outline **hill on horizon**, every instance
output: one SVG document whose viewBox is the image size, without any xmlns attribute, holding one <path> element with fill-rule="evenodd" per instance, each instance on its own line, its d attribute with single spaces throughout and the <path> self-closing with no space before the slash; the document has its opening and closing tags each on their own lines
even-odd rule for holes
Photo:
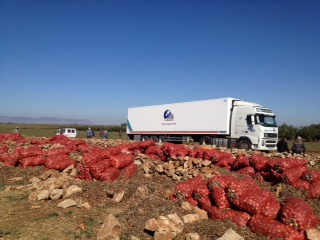
<svg viewBox="0 0 320 240">
<path fill-rule="evenodd" d="M 16 117 L 0 116 L 0 123 L 7 124 L 7 123 L 18 124 L 61 124 L 76 125 L 74 124 L 81 125 L 93 125 L 95 124 L 86 119 L 66 119 L 54 117 L 42 117 L 38 118 L 22 117 Z"/>
</svg>

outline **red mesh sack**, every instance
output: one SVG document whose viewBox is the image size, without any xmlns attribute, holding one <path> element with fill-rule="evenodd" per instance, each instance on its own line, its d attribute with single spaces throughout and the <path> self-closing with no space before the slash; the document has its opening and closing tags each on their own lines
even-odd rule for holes
<svg viewBox="0 0 320 240">
<path fill-rule="evenodd" d="M 159 147 L 155 146 L 151 146 L 149 147 L 145 150 L 145 154 L 148 155 L 153 154 L 151 155 L 155 155 L 161 158 L 161 156 L 162 158 L 164 154 L 163 153 L 163 149 L 162 151 Z"/>
<path fill-rule="evenodd" d="M 55 169 L 59 171 L 61 171 L 73 164 L 76 165 L 76 162 L 67 156 L 68 155 L 62 154 L 56 154 L 47 157 L 44 164 L 46 168 L 51 169 Z"/>
<path fill-rule="evenodd" d="M 158 161 L 156 160 L 160 161 L 163 161 L 162 158 L 161 159 L 158 155 L 152 154 L 145 154 L 152 160 Z"/>
<path fill-rule="evenodd" d="M 100 175 L 100 179 L 98 180 L 103 181 L 113 181 L 117 179 L 120 175 L 121 171 L 120 170 L 113 167 L 111 167 L 107 169 L 106 168 L 105 172 Z"/>
<path fill-rule="evenodd" d="M 131 164 L 128 166 L 122 169 L 123 175 L 127 178 L 131 178 L 134 174 L 136 170 L 137 167 L 136 166 L 133 162 L 132 164 Z"/>
<path fill-rule="evenodd" d="M 260 214 L 265 217 L 271 219 L 276 219 L 280 210 L 281 206 L 279 202 L 276 199 L 274 195 L 272 195 L 266 202 L 265 206 L 262 208 Z"/>
<path fill-rule="evenodd" d="M 130 164 L 134 163 L 134 159 L 133 155 L 130 154 L 120 153 L 114 156 L 110 156 L 110 161 L 113 167 L 117 169 L 121 169 L 125 167 L 130 165 Z"/>
<path fill-rule="evenodd" d="M 184 200 L 188 201 L 187 202 L 193 206 L 198 206 L 198 201 L 195 200 L 195 199 L 191 197 Z"/>
<path fill-rule="evenodd" d="M 292 183 L 292 186 L 296 188 L 308 190 L 311 184 L 309 182 L 302 179 L 298 179 L 296 182 Z"/>
<path fill-rule="evenodd" d="M 98 162 L 104 159 L 100 156 L 99 152 L 95 151 L 90 151 L 92 152 L 86 152 L 82 153 L 82 161 L 85 165 L 86 167 L 90 168 L 96 164 Z"/>
<path fill-rule="evenodd" d="M 273 194 L 270 192 L 266 190 L 260 189 L 256 189 L 256 190 L 248 192 L 244 195 L 238 196 L 239 198 L 235 200 L 233 200 L 233 196 L 231 194 L 230 199 L 235 206 L 241 210 L 242 210 L 252 215 L 256 215 L 261 213 L 267 202 L 272 196 Z"/>
<path fill-rule="evenodd" d="M 179 157 L 184 157 L 188 155 L 189 151 L 184 145 L 181 145 L 182 147 L 178 149 L 176 149 L 175 153 L 174 151 L 174 156 Z"/>
<path fill-rule="evenodd" d="M 26 157 L 30 157 L 34 156 L 41 155 L 43 154 L 43 150 L 40 147 L 36 146 L 30 146 L 27 148 L 21 147 L 23 146 L 18 146 L 15 151 L 18 153 L 19 157 L 19 159 L 26 158 Z"/>
<path fill-rule="evenodd" d="M 237 171 L 238 174 L 242 174 L 247 175 L 253 177 L 255 174 L 256 173 L 254 168 L 250 166 L 246 167 L 245 167 Z"/>
<path fill-rule="evenodd" d="M 235 158 L 227 157 L 222 159 L 217 163 L 218 168 L 219 167 L 226 168 L 226 169 L 231 170 L 231 166 L 233 165 L 234 159 Z"/>
<path fill-rule="evenodd" d="M 211 198 L 212 198 L 214 203 L 217 207 L 219 209 L 229 208 L 230 206 L 229 202 L 226 196 L 226 194 L 223 188 L 218 186 L 215 186 L 211 187 Z"/>
<path fill-rule="evenodd" d="M 320 181 L 320 171 L 313 170 L 309 170 L 307 173 L 306 172 L 302 178 L 311 183 L 313 183 L 319 181 Z"/>
<path fill-rule="evenodd" d="M 259 154 L 254 154 L 256 155 L 252 155 L 249 159 L 249 163 L 250 165 L 251 166 L 258 172 L 266 170 L 268 165 L 267 164 L 270 159 L 263 156 Z"/>
<path fill-rule="evenodd" d="M 1 145 L 0 148 L 0 154 L 2 154 L 7 153 L 8 149 L 9 148 L 5 145 Z"/>
<path fill-rule="evenodd" d="M 44 154 L 40 154 L 42 155 L 38 155 L 33 157 L 27 157 L 20 160 L 19 161 L 21 167 L 25 168 L 29 167 L 38 166 L 44 165 L 45 161 Z"/>
<path fill-rule="evenodd" d="M 111 167 L 112 166 L 111 163 L 108 159 L 106 159 L 95 163 L 96 164 L 92 164 L 89 168 L 88 166 L 89 170 L 89 171 L 91 175 L 92 176 L 96 179 L 99 180 L 99 179 L 101 175 L 106 169 Z"/>
<path fill-rule="evenodd" d="M 197 149 L 188 149 L 188 156 L 192 158 L 196 158 L 195 157 L 197 153 Z"/>
<path fill-rule="evenodd" d="M 11 141 L 18 143 L 25 143 L 26 141 L 23 136 L 19 133 L 14 133 L 16 134 L 0 134 L 0 142 Z"/>
<path fill-rule="evenodd" d="M 250 158 L 247 156 L 246 156 L 241 155 L 237 156 L 233 163 L 232 168 L 233 169 L 235 170 L 244 168 L 249 166 L 250 162 L 249 161 Z"/>
<path fill-rule="evenodd" d="M 140 151 L 144 152 L 148 147 L 155 146 L 155 142 L 152 140 L 148 140 L 146 141 L 135 143 L 134 143 Z"/>
<path fill-rule="evenodd" d="M 231 153 L 223 152 L 216 150 L 217 151 L 213 152 L 214 157 L 213 158 L 213 162 L 216 163 L 217 163 L 224 159 L 232 158 L 234 156 Z M 234 159 L 233 160 L 234 162 Z"/>
<path fill-rule="evenodd" d="M 82 145 L 77 146 L 77 150 L 83 153 L 86 153 L 91 151 L 95 148 L 94 146 L 90 146 L 85 144 L 80 144 Z"/>
<path fill-rule="evenodd" d="M 203 180 L 201 183 L 196 186 L 196 188 L 194 188 L 193 193 L 193 198 L 198 201 L 198 200 L 202 200 L 200 199 L 205 198 L 209 199 L 210 193 L 210 192 L 205 182 Z"/>
<path fill-rule="evenodd" d="M 231 183 L 232 182 L 238 182 L 238 179 L 236 177 L 232 176 L 225 176 L 217 175 L 209 179 L 207 184 L 209 189 L 211 189 L 211 187 L 218 186 L 219 186 L 225 190 Z"/>
<path fill-rule="evenodd" d="M 17 166 L 19 162 L 18 163 L 19 159 L 18 161 L 18 155 L 14 153 L 11 154 L 7 153 L 9 154 L 4 154 L 0 155 L 0 162 L 2 162 L 5 164 L 3 165 L 10 166 Z"/>
<path fill-rule="evenodd" d="M 312 199 L 319 199 L 320 197 L 320 181 L 318 182 L 312 183 L 309 188 L 308 191 L 308 197 Z"/>
<path fill-rule="evenodd" d="M 206 160 L 213 160 L 215 155 L 216 150 L 210 149 L 204 149 L 203 154 L 203 159 Z"/>
<path fill-rule="evenodd" d="M 229 220 L 233 222 L 240 227 L 244 227 L 247 226 L 249 219 L 250 221 L 251 216 L 247 213 L 241 211 L 237 211 L 232 209 L 224 209 L 219 211 L 222 213 L 220 215 L 222 220 Z"/>
<path fill-rule="evenodd" d="M 282 172 L 286 170 L 287 169 L 291 168 L 295 168 L 303 166 L 305 166 L 309 163 L 305 160 L 300 160 L 293 158 L 286 158 L 282 159 L 278 159 L 275 165 L 274 164 L 274 169 L 278 171 L 278 172 Z"/>
<path fill-rule="evenodd" d="M 290 226 L 299 231 L 304 231 L 309 228 L 313 228 L 317 226 L 318 221 L 314 215 L 312 208 L 310 207 L 308 203 L 301 199 L 295 198 L 287 197 L 285 202 L 281 208 L 280 213 L 280 218 L 283 223 Z"/>
<path fill-rule="evenodd" d="M 288 184 L 291 185 L 292 185 L 299 180 L 301 176 L 305 175 L 308 171 L 308 168 L 305 166 L 296 166 L 298 167 L 287 168 L 283 171 L 282 178 L 283 178 L 283 182 Z"/>
<path fill-rule="evenodd" d="M 176 186 L 175 190 L 175 194 L 176 196 L 180 196 L 183 198 L 188 198 L 192 197 L 193 191 L 197 186 L 198 185 L 202 183 L 202 178 L 201 174 L 200 174 L 196 176 L 196 177 L 188 179 L 187 181 L 180 183 Z"/>
<path fill-rule="evenodd" d="M 81 164 L 78 164 L 76 167 L 78 173 L 77 174 L 75 178 L 77 179 L 81 179 L 84 180 L 89 181 L 93 180 L 92 176 L 90 175 L 89 170 L 88 168 L 83 168 L 85 167 Z"/>
<path fill-rule="evenodd" d="M 252 232 L 265 236 L 266 236 L 272 239 L 276 239 L 295 240 L 305 240 L 304 233 L 299 233 L 294 229 L 276 220 L 271 220 L 273 219 L 266 218 L 260 215 L 256 215 L 251 218 L 251 219 L 249 223 L 249 226 Z"/>
<path fill-rule="evenodd" d="M 250 215 L 244 212 L 232 210 L 233 209 L 225 209 L 219 210 L 217 207 L 213 206 L 212 206 L 207 208 L 208 216 L 209 214 L 209 219 L 214 220 L 229 220 L 233 222 L 239 226 L 240 227 L 245 227 L 250 219 Z"/>
<path fill-rule="evenodd" d="M 77 149 L 75 145 L 70 145 L 72 146 L 62 147 L 49 149 L 46 153 L 47 156 L 49 156 L 57 154 L 69 154 L 71 152 L 75 152 Z"/>
<path fill-rule="evenodd" d="M 254 192 L 259 189 L 258 185 L 256 184 L 252 178 L 246 177 L 247 178 L 238 179 L 238 181 L 236 181 L 230 182 L 230 183 L 226 189 L 227 195 L 227 199 L 235 205 L 237 206 L 240 204 L 240 200 L 242 196 L 247 195 L 247 193 Z"/>
<path fill-rule="evenodd" d="M 204 154 L 205 150 L 204 149 L 199 147 L 199 149 L 198 147 L 196 153 L 195 158 L 203 159 Z"/>
</svg>

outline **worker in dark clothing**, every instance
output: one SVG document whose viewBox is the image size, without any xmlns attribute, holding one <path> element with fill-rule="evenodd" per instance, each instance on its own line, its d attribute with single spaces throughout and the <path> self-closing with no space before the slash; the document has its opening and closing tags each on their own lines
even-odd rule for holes
<svg viewBox="0 0 320 240">
<path fill-rule="evenodd" d="M 287 140 L 284 136 L 277 144 L 277 149 L 279 153 L 290 153 L 290 151 L 288 145 Z"/>
<path fill-rule="evenodd" d="M 299 135 L 293 144 L 292 147 L 292 153 L 295 154 L 293 153 L 298 154 L 304 153 L 306 152 L 306 148 L 300 136 Z"/>
</svg>

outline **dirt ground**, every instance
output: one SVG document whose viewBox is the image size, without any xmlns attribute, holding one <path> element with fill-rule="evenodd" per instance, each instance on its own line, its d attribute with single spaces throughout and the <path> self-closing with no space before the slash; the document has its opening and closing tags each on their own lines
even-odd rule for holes
<svg viewBox="0 0 320 240">
<path fill-rule="evenodd" d="M 121 177 L 113 182 L 106 182 L 74 180 L 75 184 L 83 189 L 82 193 L 77 193 L 77 197 L 82 198 L 83 202 L 89 202 L 92 208 L 88 211 L 77 207 L 58 208 L 57 204 L 62 200 L 47 200 L 35 203 L 28 200 L 31 191 L 23 189 L 19 190 L 20 186 L 27 186 L 31 177 L 38 177 L 45 172 L 45 167 L 35 167 L 26 169 L 4 166 L 3 163 L 0 167 L 0 240 L 20 240 L 87 239 L 96 239 L 97 233 L 108 214 L 112 213 L 122 225 L 122 231 L 120 239 L 129 239 L 133 236 L 142 240 L 153 239 L 153 233 L 144 230 L 145 223 L 148 219 L 171 213 L 177 213 L 180 217 L 188 213 L 180 207 L 180 205 L 169 200 L 167 193 L 175 187 L 177 183 L 173 180 L 163 175 L 154 174 L 149 178 L 145 177 L 142 169 L 138 167 L 133 177 L 129 179 Z M 180 240 L 186 239 L 186 233 L 197 233 L 201 240 L 216 239 L 222 236 L 230 227 L 246 239 L 264 240 L 269 238 L 252 233 L 248 227 L 240 228 L 231 222 L 221 221 L 214 221 L 207 219 L 185 225 L 183 232 L 179 233 L 175 239 Z M 287 195 L 301 198 L 307 201 L 313 209 L 316 216 L 320 218 L 320 211 L 319 200 L 306 199 L 306 191 L 295 189 L 291 186 L 283 185 L 283 190 L 278 200 L 282 202 Z M 108 194 L 111 190 L 116 192 L 121 190 L 125 191 L 124 199 L 119 203 L 115 203 Z M 148 195 L 143 197 L 136 191 L 141 186 L 147 187 Z M 260 187 L 275 191 L 276 187 L 266 183 L 259 183 Z M 233 174 L 226 170 L 217 168 L 221 175 Z M 9 181 L 15 177 L 23 177 L 18 181 Z"/>
</svg>

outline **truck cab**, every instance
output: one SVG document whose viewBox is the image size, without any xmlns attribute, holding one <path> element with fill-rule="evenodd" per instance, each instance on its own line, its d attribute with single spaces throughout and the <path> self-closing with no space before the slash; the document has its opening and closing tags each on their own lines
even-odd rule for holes
<svg viewBox="0 0 320 240">
<path fill-rule="evenodd" d="M 275 114 L 269 109 L 253 103 L 240 101 L 235 101 L 233 107 L 231 122 L 232 127 L 231 138 L 238 139 L 238 148 L 244 149 L 275 150 L 277 149 L 276 146 L 278 138 L 278 129 L 275 118 Z"/>
</svg>

